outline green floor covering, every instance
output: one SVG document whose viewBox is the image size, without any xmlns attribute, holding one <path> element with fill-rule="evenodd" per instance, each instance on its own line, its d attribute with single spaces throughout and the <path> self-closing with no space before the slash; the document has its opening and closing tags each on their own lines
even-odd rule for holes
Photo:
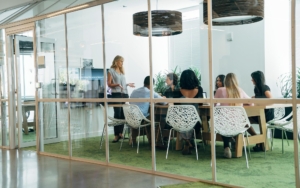
<svg viewBox="0 0 300 188">
<path fill-rule="evenodd" d="M 223 150 L 222 143 L 218 142 L 216 147 L 217 167 L 217 178 L 218 182 L 246 187 L 282 187 L 286 188 L 291 187 L 295 187 L 294 162 L 293 143 L 290 139 L 290 147 L 285 143 L 285 153 L 281 154 L 281 140 L 275 138 L 273 151 L 268 151 L 265 159 L 264 152 L 251 152 L 252 158 L 249 162 L 250 169 L 246 169 L 245 157 L 228 159 L 223 158 Z M 156 161 L 157 171 L 164 172 L 207 180 L 211 180 L 212 175 L 210 163 L 210 146 L 206 146 L 205 151 L 200 144 L 199 149 L 199 160 L 197 161 L 195 157 L 195 152 L 191 155 L 186 156 L 182 155 L 180 151 L 170 150 L 168 160 L 165 159 L 166 150 L 156 150 Z M 120 143 L 110 143 L 113 138 L 111 135 L 109 144 L 110 146 L 110 163 L 122 164 L 142 168 L 151 169 L 151 150 L 147 143 L 141 144 L 139 154 L 136 153 L 136 146 L 133 148 L 128 145 L 128 140 L 125 140 L 121 151 L 119 151 Z M 99 137 L 91 137 L 93 138 L 79 139 L 72 142 L 73 156 L 76 157 L 101 161 L 105 161 L 105 147 L 99 150 Z M 68 155 L 68 142 L 58 142 L 60 143 L 48 144 L 44 146 L 46 152 L 64 155 Z M 29 147 L 24 150 L 35 150 L 35 147 Z"/>
</svg>

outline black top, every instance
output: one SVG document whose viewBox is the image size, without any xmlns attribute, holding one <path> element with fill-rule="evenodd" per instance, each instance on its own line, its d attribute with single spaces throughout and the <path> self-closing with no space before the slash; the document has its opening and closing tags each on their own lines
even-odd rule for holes
<svg viewBox="0 0 300 188">
<path fill-rule="evenodd" d="M 271 91 L 269 87 L 270 86 L 265 85 L 262 87 L 262 91 L 261 91 L 256 87 L 254 88 L 255 98 L 267 98 L 265 94 L 266 91 Z M 266 121 L 267 122 L 273 119 L 274 119 L 274 109 L 265 109 L 265 113 Z"/>
<path fill-rule="evenodd" d="M 198 92 L 194 98 L 203 98 L 203 90 L 201 86 L 198 86 Z M 181 90 L 175 91 L 178 92 L 174 95 L 177 96 L 173 98 L 184 98 L 184 97 L 180 91 Z M 185 103 L 180 103 L 183 104 L 187 104 Z M 181 104 L 176 104 L 179 105 Z"/>
<path fill-rule="evenodd" d="M 179 98 L 183 95 L 180 93 L 180 88 L 175 86 L 174 90 L 173 92 L 170 86 L 163 94 L 163 96 L 165 96 L 167 98 Z"/>
</svg>

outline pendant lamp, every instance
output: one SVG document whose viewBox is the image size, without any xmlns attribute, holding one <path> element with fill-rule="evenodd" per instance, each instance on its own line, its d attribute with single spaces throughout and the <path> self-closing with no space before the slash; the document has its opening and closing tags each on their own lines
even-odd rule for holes
<svg viewBox="0 0 300 188">
<path fill-rule="evenodd" d="M 178 11 L 164 10 L 153 10 L 152 12 L 151 10 L 152 18 L 152 36 L 168 36 L 177 35 L 181 33 L 182 33 L 182 13 Z M 133 34 L 137 36 L 143 36 L 147 37 L 149 35 L 148 26 L 148 11 L 142 11 L 144 12 L 140 12 L 133 14 Z"/>
<path fill-rule="evenodd" d="M 212 25 L 219 26 L 238 25 L 245 24 L 249 24 L 257 22 L 263 20 L 264 14 L 264 0 L 211 0 L 212 2 Z M 207 1 L 209 0 L 204 0 L 203 3 L 203 20 L 206 25 L 208 22 L 208 12 Z"/>
</svg>

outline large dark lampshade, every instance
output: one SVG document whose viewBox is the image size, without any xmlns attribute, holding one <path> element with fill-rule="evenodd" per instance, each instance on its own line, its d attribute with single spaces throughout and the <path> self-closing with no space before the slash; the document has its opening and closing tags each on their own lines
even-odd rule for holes
<svg viewBox="0 0 300 188">
<path fill-rule="evenodd" d="M 153 10 L 152 12 L 151 10 L 152 16 L 152 36 L 167 36 L 176 35 L 182 33 L 182 13 L 178 11 L 162 10 Z M 143 11 L 145 12 L 139 12 L 134 14 L 133 17 L 133 34 L 137 36 L 148 36 L 148 11 Z"/>
<path fill-rule="evenodd" d="M 264 14 L 264 0 L 212 0 L 212 24 L 215 25 L 219 26 L 234 25 L 249 24 L 257 22 L 263 20 Z M 203 20 L 206 25 L 208 23 L 208 19 L 207 0 L 203 0 Z"/>
</svg>

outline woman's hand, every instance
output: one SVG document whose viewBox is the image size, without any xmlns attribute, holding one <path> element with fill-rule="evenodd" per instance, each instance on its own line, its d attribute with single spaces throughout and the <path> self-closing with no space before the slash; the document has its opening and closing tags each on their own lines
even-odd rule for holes
<svg viewBox="0 0 300 188">
<path fill-rule="evenodd" d="M 134 83 L 128 83 L 127 86 L 134 88 L 135 87 Z"/>
<path fill-rule="evenodd" d="M 123 88 L 121 84 L 118 84 L 118 88 L 119 86 L 123 91 Z"/>
</svg>

